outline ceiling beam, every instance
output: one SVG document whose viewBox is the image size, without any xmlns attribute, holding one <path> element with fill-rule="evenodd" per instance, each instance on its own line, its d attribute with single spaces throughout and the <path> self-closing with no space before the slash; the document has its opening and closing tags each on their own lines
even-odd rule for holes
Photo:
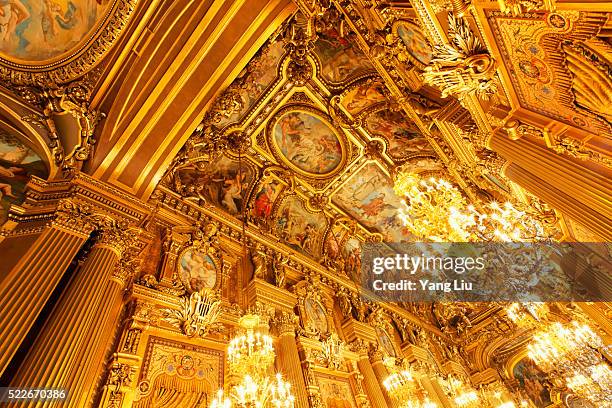
<svg viewBox="0 0 612 408">
<path fill-rule="evenodd" d="M 142 199 L 147 199 L 163 175 L 168 165 L 199 123 L 204 113 L 218 94 L 232 82 L 251 58 L 269 37 L 296 8 L 290 0 L 208 0 L 183 3 L 168 1 L 158 7 L 165 12 L 152 15 L 148 26 L 140 32 L 140 37 L 129 50 L 122 51 L 129 53 L 112 86 L 107 89 L 107 98 L 101 101 L 99 108 L 108 115 L 100 126 L 96 154 L 85 170 L 94 176 Z"/>
</svg>

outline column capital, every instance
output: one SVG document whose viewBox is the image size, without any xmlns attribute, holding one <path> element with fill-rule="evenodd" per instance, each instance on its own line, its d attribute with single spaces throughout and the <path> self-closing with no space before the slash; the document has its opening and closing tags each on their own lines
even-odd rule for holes
<svg viewBox="0 0 612 408">
<path fill-rule="evenodd" d="M 356 338 L 356 339 L 349 343 L 349 349 L 354 352 L 358 354 L 359 354 L 360 358 L 367 358 L 368 356 L 369 351 L 370 347 L 370 343 L 367 341 L 360 338 Z"/>
<path fill-rule="evenodd" d="M 371 346 L 368 353 L 370 359 L 372 363 L 381 362 L 382 362 L 385 356 L 384 352 L 380 346 Z"/>
<path fill-rule="evenodd" d="M 273 320 L 273 324 L 277 331 L 279 336 L 294 336 L 297 328 L 299 324 L 299 319 L 297 315 L 291 312 L 281 311 Z"/>
<path fill-rule="evenodd" d="M 126 221 L 120 220 L 116 220 L 109 216 L 97 214 L 94 214 L 87 219 L 93 225 L 99 234 L 97 242 L 98 245 L 106 246 L 116 252 L 118 256 L 123 257 L 124 254 L 134 248 L 144 248 L 144 245 L 138 243 L 146 233 L 141 229 L 136 227 L 130 227 Z"/>
<path fill-rule="evenodd" d="M 88 204 L 76 202 L 68 199 L 64 199 L 59 202 L 56 211 L 56 215 L 51 225 L 55 227 L 84 235 L 89 235 L 95 228 L 95 224 L 90 219 L 92 213 L 92 209 Z"/>
</svg>

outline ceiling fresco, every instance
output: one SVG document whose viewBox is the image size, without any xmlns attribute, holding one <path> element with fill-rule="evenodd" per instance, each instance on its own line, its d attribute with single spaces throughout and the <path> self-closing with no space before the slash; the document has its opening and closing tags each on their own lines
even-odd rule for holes
<svg viewBox="0 0 612 408">
<path fill-rule="evenodd" d="M 438 173 L 444 170 L 428 142 L 416 126 L 393 102 L 388 90 L 363 53 L 351 45 L 350 34 L 329 26 L 323 27 L 306 39 L 297 34 L 294 25 L 288 24 L 268 41 L 238 77 L 216 101 L 199 128 L 178 156 L 163 183 L 185 198 L 248 222 L 299 252 L 354 278 L 359 268 L 360 244 L 367 240 L 405 241 L 414 239 L 403 227 L 396 214 L 401 201 L 394 193 L 391 169 L 401 164 L 430 173 Z M 422 36 L 409 24 L 400 30 L 406 41 L 420 42 Z M 427 59 L 427 52 L 419 47 L 417 57 Z"/>
<path fill-rule="evenodd" d="M 0 23 L 3 28 L 0 37 L 0 54 L 6 58 L 23 62 L 38 62 L 54 59 L 73 49 L 92 33 L 104 17 L 113 1 L 107 0 L 3 0 L 0 4 Z"/>
<path fill-rule="evenodd" d="M 343 145 L 340 138 L 330 123 L 322 117 L 307 111 L 291 110 L 277 117 L 272 129 L 272 144 L 288 165 L 300 171 L 319 176 L 327 175 L 337 169 L 343 160 Z"/>
<path fill-rule="evenodd" d="M 25 197 L 24 192 L 27 181 L 32 176 L 37 176 L 42 178 L 46 178 L 48 174 L 47 167 L 39 155 L 30 148 L 26 143 L 24 137 L 11 130 L 0 127 L 0 225 L 4 224 L 8 216 L 8 210 L 11 205 L 22 203 Z"/>
</svg>

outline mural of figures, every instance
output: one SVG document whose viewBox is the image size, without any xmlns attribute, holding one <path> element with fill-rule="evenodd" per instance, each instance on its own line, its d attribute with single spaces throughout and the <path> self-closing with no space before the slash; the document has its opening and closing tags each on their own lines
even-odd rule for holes
<svg viewBox="0 0 612 408">
<path fill-rule="evenodd" d="M 267 221 L 271 217 L 273 206 L 283 188 L 282 184 L 275 179 L 265 181 L 259 190 L 255 195 L 253 203 L 253 207 L 251 213 L 257 220 Z"/>
<path fill-rule="evenodd" d="M 221 119 L 216 125 L 222 127 L 238 121 L 250 110 L 265 91 L 276 79 L 277 67 L 284 53 L 284 44 L 281 40 L 270 44 L 259 54 L 255 56 L 241 73 L 237 80 L 232 85 L 232 87 L 237 87 L 240 95 L 241 103 L 240 108 L 232 114 Z"/>
<path fill-rule="evenodd" d="M 547 407 L 552 404 L 550 396 L 550 392 L 546 385 L 546 376 L 535 364 L 532 360 L 526 357 L 514 365 L 513 372 L 514 377 L 519 381 L 520 385 L 535 405 L 539 408 Z"/>
<path fill-rule="evenodd" d="M 108 0 L 0 0 L 0 52 L 9 58 L 33 62 L 49 60 L 59 56 L 72 49 L 85 39 L 89 34 L 93 34 L 96 26 L 104 16 L 107 9 L 112 2 Z"/>
<path fill-rule="evenodd" d="M 354 238 L 349 238 L 344 245 L 342 249 L 342 253 L 345 260 L 345 273 L 355 281 L 360 282 L 361 259 L 361 243 L 358 239 Z"/>
<path fill-rule="evenodd" d="M 409 52 L 413 58 L 425 65 L 429 64 L 432 58 L 432 49 L 419 27 L 414 24 L 406 22 L 404 22 L 397 25 L 397 34 L 406 46 Z"/>
<path fill-rule="evenodd" d="M 317 375 L 318 384 L 320 388 L 321 396 L 326 408 L 356 408 L 356 405 L 352 390 L 348 380 L 334 377 L 322 374 Z"/>
<path fill-rule="evenodd" d="M 193 167 L 187 167 L 179 170 L 176 176 L 181 185 L 180 191 L 187 196 L 200 198 L 223 209 L 232 215 L 240 215 L 244 204 L 244 201 L 254 178 L 252 169 L 243 163 L 241 170 L 237 161 L 223 156 L 209 165 L 205 166 L 203 170 Z"/>
<path fill-rule="evenodd" d="M 301 111 L 292 111 L 280 116 L 274 126 L 273 131 L 273 137 L 276 147 L 280 152 L 292 165 L 305 172 L 318 175 L 330 173 L 338 167 L 342 160 L 342 146 L 338 136 L 332 126 L 320 117 Z"/>
<path fill-rule="evenodd" d="M 18 204 L 22 202 L 24 198 L 23 194 L 27 180 L 33 175 L 46 179 L 47 173 L 46 166 L 38 155 L 24 144 L 15 136 L 0 129 L 0 225 L 7 221 L 9 207 L 13 204 Z"/>
<path fill-rule="evenodd" d="M 322 76 L 331 82 L 338 83 L 346 80 L 358 73 L 373 69 L 367 57 L 359 50 L 352 46 L 349 39 L 341 37 L 336 30 L 329 30 L 324 33 L 319 34 L 319 37 L 315 44 L 315 52 L 321 61 L 322 69 Z"/>
<path fill-rule="evenodd" d="M 347 111 L 353 115 L 358 114 L 366 108 L 375 104 L 383 102 L 386 100 L 384 93 L 384 86 L 381 82 L 378 81 L 374 82 L 368 82 L 352 89 L 342 98 L 341 104 L 345 107 Z"/>
<path fill-rule="evenodd" d="M 304 301 L 304 305 L 306 316 L 305 322 L 306 330 L 313 332 L 316 332 L 320 334 L 325 334 L 329 332 L 329 328 L 326 313 L 322 305 L 312 299 L 307 299 Z"/>
<path fill-rule="evenodd" d="M 205 288 L 211 289 L 215 287 L 217 279 L 216 265 L 210 256 L 198 250 L 192 248 L 185 251 L 181 256 L 178 263 L 179 274 L 184 285 L 191 292 L 195 292 Z"/>
<path fill-rule="evenodd" d="M 393 158 L 400 159 L 409 154 L 426 150 L 431 150 L 429 143 L 419 130 L 417 126 L 402 113 L 397 111 L 383 110 L 375 113 L 369 116 L 366 121 L 366 127 L 372 136 L 382 136 L 387 140 L 389 146 L 387 152 Z"/>
<path fill-rule="evenodd" d="M 321 242 L 327 223 L 325 216 L 321 213 L 312 214 L 306 210 L 302 202 L 297 197 L 293 196 L 287 198 L 280 207 L 277 214 L 275 229 L 275 235 L 289 245 L 302 252 L 317 257 L 320 255 Z"/>
<path fill-rule="evenodd" d="M 444 170 L 444 166 L 440 161 L 435 159 L 432 157 L 419 157 L 403 164 L 403 168 L 407 172 L 423 173 L 430 172 L 440 172 Z"/>
<path fill-rule="evenodd" d="M 358 282 L 359 273 L 361 266 L 361 242 L 356 238 L 352 236 L 353 232 L 340 224 L 336 224 L 327 236 L 325 244 L 325 265 L 333 267 L 337 272 L 342 273 Z"/>
<path fill-rule="evenodd" d="M 382 233 L 387 242 L 397 242 L 409 240 L 413 237 L 403 224 L 397 215 L 397 210 L 401 205 L 401 200 L 394 193 L 392 180 L 385 174 L 379 166 L 373 163 L 369 163 L 345 182 L 338 192 L 334 194 L 333 201 L 365 226 Z"/>
<path fill-rule="evenodd" d="M 388 333 L 384 330 L 378 327 L 377 326 L 376 330 L 378 337 L 379 343 L 381 347 L 387 356 L 395 357 L 397 356 L 393 342 Z"/>
</svg>

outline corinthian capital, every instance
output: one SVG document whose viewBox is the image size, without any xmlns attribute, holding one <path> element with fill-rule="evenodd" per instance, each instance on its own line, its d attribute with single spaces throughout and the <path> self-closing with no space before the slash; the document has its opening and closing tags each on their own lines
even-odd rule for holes
<svg viewBox="0 0 612 408">
<path fill-rule="evenodd" d="M 298 316 L 291 312 L 282 312 L 274 318 L 273 323 L 274 326 L 278 332 L 279 336 L 286 335 L 295 335 L 295 332 L 298 325 Z"/>
<path fill-rule="evenodd" d="M 96 228 L 99 234 L 97 243 L 108 247 L 115 251 L 120 258 L 124 253 L 131 248 L 136 247 L 142 234 L 142 229 L 131 227 L 124 221 L 118 221 L 110 217 L 96 214 L 90 217 L 91 222 Z"/>
<path fill-rule="evenodd" d="M 89 235 L 96 227 L 94 223 L 90 220 L 92 209 L 87 204 L 77 203 L 67 200 L 62 200 L 57 207 L 55 219 L 52 221 L 52 225 L 58 228 L 68 230 L 74 233 Z"/>
</svg>

